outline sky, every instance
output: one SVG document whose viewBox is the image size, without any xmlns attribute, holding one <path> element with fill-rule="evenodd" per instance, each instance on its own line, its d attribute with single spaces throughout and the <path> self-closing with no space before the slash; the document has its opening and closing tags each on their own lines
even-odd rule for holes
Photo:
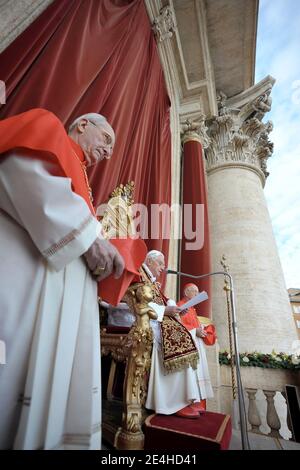
<svg viewBox="0 0 300 470">
<path fill-rule="evenodd" d="M 274 233 L 285 278 L 287 288 L 300 288 L 300 0 L 260 0 L 256 57 L 256 83 L 269 74 L 277 80 L 272 91 L 272 111 L 266 115 L 264 120 L 272 120 L 274 124 L 274 129 L 269 138 L 274 144 L 274 154 L 268 161 L 268 170 L 270 174 L 266 182 L 265 193 L 272 222 Z"/>
</svg>

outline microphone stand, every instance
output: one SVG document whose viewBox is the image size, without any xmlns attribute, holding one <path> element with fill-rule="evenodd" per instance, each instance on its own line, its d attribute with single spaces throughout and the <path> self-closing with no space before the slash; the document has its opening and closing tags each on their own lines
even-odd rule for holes
<svg viewBox="0 0 300 470">
<path fill-rule="evenodd" d="M 238 403 L 239 407 L 240 426 L 242 446 L 243 450 L 249 450 L 250 448 L 248 437 L 247 428 L 247 422 L 246 417 L 244 395 L 242 385 L 240 370 L 240 361 L 238 345 L 237 332 L 237 326 L 236 313 L 235 300 L 233 278 L 228 272 L 224 271 L 219 271 L 205 274 L 201 275 L 193 275 L 186 273 L 169 269 L 167 269 L 166 272 L 168 274 L 173 274 L 187 277 L 195 279 L 200 279 L 209 277 L 215 275 L 221 275 L 229 277 L 230 291 L 230 298 L 232 313 L 232 327 L 234 340 L 235 360 L 235 364 L 237 380 Z"/>
</svg>

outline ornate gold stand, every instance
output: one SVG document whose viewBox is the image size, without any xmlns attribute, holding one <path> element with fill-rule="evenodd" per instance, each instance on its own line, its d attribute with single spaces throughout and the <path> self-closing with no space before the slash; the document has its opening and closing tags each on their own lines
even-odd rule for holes
<svg viewBox="0 0 300 470">
<path fill-rule="evenodd" d="M 101 347 L 102 355 L 111 354 L 114 361 L 112 365 L 109 379 L 107 396 L 111 399 L 116 362 L 126 362 L 125 378 L 123 386 L 123 405 L 122 424 L 114 434 L 114 446 L 118 449 L 135 450 L 144 449 L 144 435 L 142 431 L 143 413 L 147 390 L 147 373 L 150 368 L 153 336 L 149 321 L 150 318 L 157 319 L 156 313 L 147 305 L 153 300 L 152 288 L 144 283 L 136 283 L 129 287 L 123 300 L 128 304 L 130 311 L 135 314 L 136 320 L 128 335 L 107 334 L 104 329 L 101 333 Z M 135 230 L 131 207 L 133 203 L 134 182 L 130 182 L 125 185 L 121 185 L 113 191 L 110 198 L 102 220 L 102 230 L 106 238 L 135 236 Z M 112 437 L 112 424 L 103 422 L 103 431 L 106 430 Z"/>
<path fill-rule="evenodd" d="M 144 407 L 147 391 L 147 372 L 150 370 L 153 335 L 149 320 L 151 318 L 156 318 L 156 313 L 147 305 L 152 299 L 152 293 L 148 286 L 141 283 L 137 283 L 130 287 L 127 292 L 124 300 L 128 303 L 130 310 L 136 315 L 136 320 L 127 336 L 125 335 L 107 334 L 104 330 L 101 335 L 102 354 L 106 354 L 111 353 L 114 360 L 118 362 L 126 360 L 126 368 L 123 389 L 123 405 L 122 424 L 115 434 L 114 445 L 117 449 L 128 450 L 139 450 L 144 448 L 144 435 L 142 431 L 142 424 L 144 420 Z M 111 387 L 112 377 L 110 377 L 108 387 L 108 394 Z"/>
</svg>

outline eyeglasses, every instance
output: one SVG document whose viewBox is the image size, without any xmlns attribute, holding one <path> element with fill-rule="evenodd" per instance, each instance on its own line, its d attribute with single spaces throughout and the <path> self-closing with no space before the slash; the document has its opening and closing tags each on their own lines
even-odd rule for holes
<svg viewBox="0 0 300 470">
<path fill-rule="evenodd" d="M 111 149 L 111 152 L 113 148 L 112 143 L 112 137 L 106 132 L 102 129 L 103 134 L 105 139 L 105 146 Z M 99 128 L 99 125 L 90 120 L 87 121 L 94 126 L 94 127 Z"/>
<path fill-rule="evenodd" d="M 93 121 L 89 120 L 87 121 L 93 125 L 93 126 L 98 127 Z"/>
</svg>

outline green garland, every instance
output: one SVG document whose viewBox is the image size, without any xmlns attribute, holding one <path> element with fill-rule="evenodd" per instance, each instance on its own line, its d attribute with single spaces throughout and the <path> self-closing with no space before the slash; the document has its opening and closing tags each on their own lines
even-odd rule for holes
<svg viewBox="0 0 300 470">
<path fill-rule="evenodd" d="M 279 369 L 300 370 L 300 357 L 298 354 L 288 355 L 282 352 L 278 353 L 274 351 L 270 354 L 265 354 L 255 351 L 251 353 L 245 352 L 239 354 L 240 358 L 240 365 L 248 367 L 258 367 L 275 369 Z M 220 351 L 219 356 L 219 363 L 222 365 L 230 365 L 231 361 L 230 354 L 226 351 Z"/>
</svg>

